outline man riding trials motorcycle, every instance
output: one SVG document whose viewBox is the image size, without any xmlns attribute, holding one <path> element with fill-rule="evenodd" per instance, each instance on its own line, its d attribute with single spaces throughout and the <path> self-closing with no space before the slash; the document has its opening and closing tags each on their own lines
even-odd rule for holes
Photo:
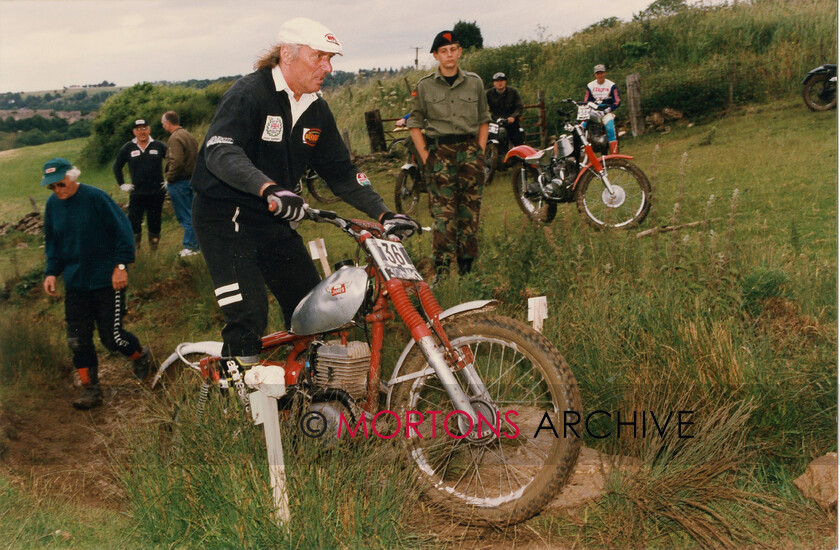
<svg viewBox="0 0 840 550">
<path fill-rule="evenodd" d="M 613 112 L 620 106 L 620 99 L 616 84 L 610 80 L 606 79 L 606 70 L 605 65 L 599 64 L 594 67 L 594 80 L 587 84 L 586 90 L 584 98 L 584 102 L 591 102 L 596 104 L 598 112 L 603 113 L 601 120 L 605 128 L 609 145 L 609 154 L 618 154 L 618 145 Z"/>
</svg>

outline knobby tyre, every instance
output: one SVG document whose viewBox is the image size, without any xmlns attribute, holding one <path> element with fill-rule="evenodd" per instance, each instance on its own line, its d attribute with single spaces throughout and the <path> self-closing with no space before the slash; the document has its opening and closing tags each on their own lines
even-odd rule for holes
<svg viewBox="0 0 840 550">
<path fill-rule="evenodd" d="M 324 204 L 331 204 L 342 200 L 332 192 L 324 180 L 311 168 L 307 169 L 302 177 L 303 182 L 314 199 Z"/>
<path fill-rule="evenodd" d="M 493 143 L 487 143 L 485 150 L 485 185 L 489 185 L 492 181 L 496 173 L 499 161 L 499 149 L 497 144 Z"/>
<path fill-rule="evenodd" d="M 397 212 L 408 215 L 412 215 L 416 214 L 422 187 L 422 176 L 420 170 L 416 167 L 400 169 L 397 176 L 395 188 L 395 205 Z"/>
<path fill-rule="evenodd" d="M 483 425 L 484 439 L 451 438 L 444 429 L 444 423 L 452 434 L 466 433 L 458 421 L 463 415 L 453 413 L 448 422 L 445 417 L 455 409 L 440 381 L 417 348 L 411 352 L 400 374 L 425 372 L 423 376 L 400 384 L 395 390 L 394 407 L 403 419 L 407 411 L 442 411 L 433 421 L 426 417 L 417 432 L 405 438 L 409 462 L 414 464 L 425 497 L 461 523 L 507 525 L 523 521 L 541 512 L 561 490 L 570 476 L 580 451 L 581 441 L 575 437 L 562 437 L 563 411 L 582 411 L 576 380 L 564 359 L 545 337 L 520 321 L 488 314 L 455 316 L 443 325 L 455 349 L 470 348 L 478 376 L 486 387 L 490 400 L 479 398 L 466 381 L 463 370 L 455 371 L 456 378 L 476 409 L 486 417 L 495 418 L 494 412 L 501 414 L 500 433 L 516 437 L 498 436 Z M 548 425 L 543 415 L 547 415 L 561 436 L 556 438 L 547 428 L 534 437 L 541 424 Z M 509 411 L 516 411 L 508 417 L 518 427 L 518 431 L 505 419 Z"/>
<path fill-rule="evenodd" d="M 837 100 L 837 90 L 836 83 L 830 81 L 828 75 L 824 74 L 818 74 L 811 78 L 805 85 L 803 89 L 803 98 L 807 106 L 814 111 L 823 111 L 828 110 L 836 106 Z"/>
<path fill-rule="evenodd" d="M 603 159 L 611 183 L 615 191 L 614 195 L 609 194 L 601 181 L 592 170 L 588 170 L 581 177 L 576 189 L 576 200 L 578 211 L 589 225 L 598 229 L 613 228 L 627 229 L 636 226 L 644 220 L 651 208 L 651 186 L 645 174 L 635 165 L 624 159 Z"/>
<path fill-rule="evenodd" d="M 538 171 L 532 166 L 521 163 L 513 169 L 512 184 L 515 199 L 523 213 L 532 221 L 539 223 L 549 223 L 555 218 L 557 211 L 557 204 L 546 199 L 542 193 L 538 181 Z"/>
</svg>

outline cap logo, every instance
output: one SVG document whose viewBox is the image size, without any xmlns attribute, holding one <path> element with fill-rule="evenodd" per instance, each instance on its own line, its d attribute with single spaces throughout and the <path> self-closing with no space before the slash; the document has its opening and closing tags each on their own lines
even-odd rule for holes
<svg viewBox="0 0 840 550">
<path fill-rule="evenodd" d="M 443 36 L 447 41 L 452 42 L 452 37 L 451 33 L 444 33 Z"/>
<path fill-rule="evenodd" d="M 339 43 L 335 36 L 331 33 L 327 33 L 325 36 L 326 41 L 334 44 L 339 45 Z"/>
<path fill-rule="evenodd" d="M 55 167 L 50 167 L 45 170 L 45 174 L 55 173 L 56 169 Z"/>
</svg>

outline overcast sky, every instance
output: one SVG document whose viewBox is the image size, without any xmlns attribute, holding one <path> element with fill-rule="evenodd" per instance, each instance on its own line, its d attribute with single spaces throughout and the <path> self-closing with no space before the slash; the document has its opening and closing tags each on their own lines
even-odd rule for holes
<svg viewBox="0 0 840 550">
<path fill-rule="evenodd" d="M 431 66 L 434 60 L 428 52 L 433 37 L 441 30 L 450 29 L 459 20 L 478 23 L 486 47 L 567 36 L 603 18 L 614 16 L 626 21 L 654 0 L 602 0 L 590 3 L 573 0 L 427 0 L 416 2 L 401 0 L 296 0 L 200 0 L 66 0 L 62 1 L 0 0 L 0 92 L 46 90 L 107 80 L 121 86 L 147 81 L 202 79 L 249 73 L 256 56 L 273 42 L 283 20 L 303 15 L 324 23 L 344 45 L 344 57 L 337 56 L 333 69 L 352 72 L 362 68 L 396 68 L 414 64 L 415 47 L 419 47 L 419 65 Z"/>
</svg>

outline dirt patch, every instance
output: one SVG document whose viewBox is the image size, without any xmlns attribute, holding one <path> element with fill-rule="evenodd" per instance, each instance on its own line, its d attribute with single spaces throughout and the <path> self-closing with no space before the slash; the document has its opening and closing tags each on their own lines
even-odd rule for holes
<svg viewBox="0 0 840 550">
<path fill-rule="evenodd" d="M 8 479 L 35 497 L 58 496 L 85 506 L 118 509 L 124 507 L 125 495 L 113 471 L 112 462 L 122 460 L 124 449 L 112 444 L 121 431 L 130 428 L 133 422 L 145 417 L 148 390 L 142 387 L 132 375 L 130 362 L 121 358 L 105 359 L 100 365 L 100 378 L 105 395 L 104 405 L 90 411 L 75 411 L 71 403 L 81 390 L 78 380 L 59 385 L 48 402 L 34 404 L 37 412 L 20 412 L 5 410 L 0 417 L 0 469 Z"/>
</svg>

